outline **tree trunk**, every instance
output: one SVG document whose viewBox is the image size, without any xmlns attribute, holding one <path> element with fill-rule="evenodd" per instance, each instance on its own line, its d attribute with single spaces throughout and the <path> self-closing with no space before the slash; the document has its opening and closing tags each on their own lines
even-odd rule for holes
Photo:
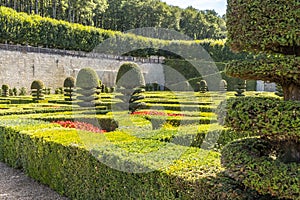
<svg viewBox="0 0 300 200">
<path fill-rule="evenodd" d="M 284 100 L 300 101 L 300 86 L 297 85 L 293 83 L 285 85 L 282 86 L 284 95 Z"/>
<path fill-rule="evenodd" d="M 279 158 L 282 162 L 286 163 L 297 162 L 295 163 L 300 163 L 300 143 L 298 142 L 293 141 L 289 140 L 290 141 L 285 141 L 281 142 L 280 146 L 281 146 L 279 154 Z"/>
</svg>

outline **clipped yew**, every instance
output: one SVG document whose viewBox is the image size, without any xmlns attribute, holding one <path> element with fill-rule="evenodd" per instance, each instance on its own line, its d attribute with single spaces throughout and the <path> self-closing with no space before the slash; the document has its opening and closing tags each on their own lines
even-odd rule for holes
<svg viewBox="0 0 300 200">
<path fill-rule="evenodd" d="M 30 88 L 31 88 L 31 92 L 33 97 L 33 100 L 43 100 L 44 98 L 44 86 L 45 88 L 44 83 L 40 80 L 36 80 L 34 81 L 33 81 Z"/>
<path fill-rule="evenodd" d="M 123 103 L 119 105 L 122 109 L 123 110 L 128 110 L 132 113 L 138 109 L 139 109 L 145 106 L 146 105 L 138 100 L 140 100 L 146 98 L 140 94 L 146 91 L 143 89 L 145 86 L 145 81 L 142 73 L 140 68 L 137 64 L 128 62 L 121 65 L 118 72 L 116 80 L 117 90 L 117 92 L 121 92 L 122 95 L 115 96 L 120 99 L 121 99 Z"/>
<path fill-rule="evenodd" d="M 74 90 L 75 84 L 75 78 L 73 77 L 67 77 L 64 81 L 63 88 L 64 86 L 64 91 L 65 101 L 72 101 L 74 100 L 74 96 L 75 88 Z"/>
<path fill-rule="evenodd" d="M 296 0 L 263 1 L 259 0 L 228 0 L 227 19 L 228 43 L 232 49 L 239 52 L 246 51 L 253 53 L 259 53 L 254 60 L 236 61 L 229 64 L 225 69 L 228 75 L 245 79 L 260 80 L 274 82 L 282 86 L 284 100 L 272 98 L 240 98 L 232 99 L 220 106 L 219 111 L 225 107 L 220 116 L 226 116 L 224 120 L 219 120 L 236 131 L 241 133 L 254 132 L 261 137 L 240 140 L 227 145 L 222 151 L 222 163 L 229 176 L 247 187 L 255 190 L 261 194 L 268 194 L 280 199 L 299 199 L 300 193 L 299 187 L 300 183 L 299 171 L 300 165 L 300 115 L 299 111 L 300 89 L 300 31 L 299 27 L 300 13 L 300 1 Z"/>
<path fill-rule="evenodd" d="M 9 95 L 9 85 L 5 84 L 3 84 L 1 88 L 2 88 L 2 96 L 4 97 L 8 97 Z"/>
<path fill-rule="evenodd" d="M 100 94 L 98 89 L 96 88 L 99 87 L 99 79 L 97 74 L 94 69 L 90 68 L 84 68 L 79 71 L 79 72 L 76 79 L 76 93 L 78 94 L 77 99 L 78 101 L 78 105 L 82 107 L 94 107 L 96 106 L 101 102 L 97 101 L 99 102 L 96 101 L 100 99 L 99 98 L 96 93 Z"/>
<path fill-rule="evenodd" d="M 232 76 L 246 79 L 259 80 L 275 82 L 282 86 L 285 100 L 300 100 L 300 36 L 299 22 L 300 18 L 299 11 L 300 2 L 298 0 L 274 1 L 247 0 L 243 1 L 229 0 L 228 5 L 227 15 L 228 43 L 233 50 L 238 51 L 248 51 L 254 53 L 263 53 L 269 55 L 261 56 L 254 60 L 241 62 L 241 61 L 234 62 L 227 66 L 226 73 Z"/>
<path fill-rule="evenodd" d="M 205 80 L 201 80 L 199 83 L 199 89 L 200 93 L 206 93 L 208 90 L 208 86 L 206 81 Z"/>
</svg>

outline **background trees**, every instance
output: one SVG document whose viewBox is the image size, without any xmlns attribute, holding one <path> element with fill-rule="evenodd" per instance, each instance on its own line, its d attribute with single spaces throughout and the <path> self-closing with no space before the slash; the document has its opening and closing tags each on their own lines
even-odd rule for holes
<svg viewBox="0 0 300 200">
<path fill-rule="evenodd" d="M 85 25 L 90 25 L 106 29 L 121 31 L 144 27 L 152 27 L 169 28 L 183 33 L 189 36 L 193 39 L 202 39 L 207 38 L 218 39 L 226 37 L 225 21 L 213 10 L 200 11 L 191 7 L 184 9 L 174 6 L 167 5 L 166 3 L 159 0 L 74 0 L 0 0 L 0 5 L 12 8 L 18 11 L 25 12 L 29 14 L 37 14 L 43 17 L 47 17 Z"/>
</svg>

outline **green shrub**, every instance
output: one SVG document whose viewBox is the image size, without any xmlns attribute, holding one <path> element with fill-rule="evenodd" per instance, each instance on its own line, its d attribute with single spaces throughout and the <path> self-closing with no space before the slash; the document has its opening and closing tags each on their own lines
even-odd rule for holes
<svg viewBox="0 0 300 200">
<path fill-rule="evenodd" d="M 99 90 L 97 90 L 97 87 L 99 87 L 99 79 L 97 73 L 91 68 L 84 68 L 79 71 L 79 72 L 76 79 L 76 84 L 77 90 L 76 88 L 76 93 L 78 93 L 77 99 L 79 100 L 78 105 L 82 107 L 94 107 L 100 104 L 99 100 L 98 102 L 96 101 L 100 99 L 97 95 L 97 92 L 99 95 Z"/>
<path fill-rule="evenodd" d="M 250 138 L 234 142 L 225 147 L 222 152 L 222 164 L 226 167 L 226 171 L 229 176 L 235 180 L 240 182 L 246 186 L 255 190 L 262 194 L 270 194 L 281 199 L 298 199 L 300 195 L 300 187 L 299 189 L 300 182 L 299 173 L 300 163 L 284 163 L 277 159 L 273 151 L 273 144 L 266 140 L 258 140 L 258 138 Z"/>
<path fill-rule="evenodd" d="M 75 78 L 71 77 L 67 77 L 64 81 L 64 82 L 63 86 L 65 87 L 64 92 L 65 92 L 64 97 L 65 95 L 65 101 L 72 101 L 75 100 L 71 97 L 74 97 L 74 91 L 76 90 L 72 89 L 75 87 Z"/>
<path fill-rule="evenodd" d="M 206 81 L 205 80 L 201 80 L 199 83 L 199 89 L 200 93 L 204 93 L 208 91 L 208 86 Z"/>
<path fill-rule="evenodd" d="M 239 82 L 236 86 L 236 92 L 235 96 L 239 97 L 246 96 L 243 94 L 246 90 L 246 81 L 243 80 Z"/>
<path fill-rule="evenodd" d="M 21 89 L 19 89 L 19 96 L 23 96 L 27 95 L 27 89 L 25 87 L 21 87 Z"/>
<path fill-rule="evenodd" d="M 110 143 L 105 142 L 103 135 L 78 131 L 59 127 L 58 125 L 23 119 L 24 120 L 0 120 L 0 159 L 16 167 L 23 168 L 26 174 L 44 184 L 48 185 L 59 193 L 73 199 L 184 199 L 206 199 L 210 200 L 217 199 L 257 199 L 262 198 L 257 193 L 242 187 L 221 173 L 219 153 L 194 148 L 182 147 L 175 145 L 166 146 L 162 143 L 150 140 L 141 141 L 121 132 L 111 133 L 104 135 Z M 179 150 L 184 150 L 183 154 L 168 167 L 159 169 L 162 163 L 158 161 Z M 139 169 L 147 167 L 159 167 L 155 170 L 147 173 L 133 173 L 125 172 L 109 167 L 110 163 L 126 169 Z M 79 135 L 89 136 L 92 142 L 98 143 L 98 148 L 85 147 Z M 166 151 L 150 159 L 144 159 L 144 154 L 161 148 L 167 148 Z M 137 152 L 132 155 L 128 152 Z M 7 127 L 3 127 L 4 122 Z"/>
<path fill-rule="evenodd" d="M 133 89 L 139 87 L 145 86 L 145 81 L 142 73 L 140 68 L 137 64 L 133 63 L 125 63 L 121 65 L 117 74 L 116 83 L 116 84 L 119 88 L 122 87 L 126 88 L 127 89 Z"/>
<path fill-rule="evenodd" d="M 9 91 L 9 96 L 14 96 L 13 90 L 10 88 Z"/>
<path fill-rule="evenodd" d="M 44 90 L 43 92 L 44 87 L 45 87 L 43 82 L 40 80 L 36 80 L 32 82 L 31 87 L 32 92 L 33 100 L 43 100 L 44 98 Z"/>
<path fill-rule="evenodd" d="M 5 84 L 3 84 L 1 88 L 2 88 L 2 96 L 4 97 L 8 97 L 9 95 L 9 85 Z"/>
<path fill-rule="evenodd" d="M 117 87 L 118 87 L 117 91 L 122 93 L 122 95 L 119 95 L 115 97 L 118 98 L 122 100 L 122 102 L 117 105 L 118 109 L 124 110 L 128 110 L 132 113 L 138 109 L 145 107 L 145 103 L 138 101 L 146 98 L 140 94 L 146 91 L 142 88 L 145 86 L 145 81 L 142 73 L 140 68 L 137 64 L 133 63 L 125 63 L 121 65 L 119 70 L 117 74 L 116 83 Z"/>
<path fill-rule="evenodd" d="M 15 86 L 12 90 L 13 94 L 13 96 L 17 96 L 18 94 L 17 95 L 18 91 L 16 87 Z"/>
</svg>

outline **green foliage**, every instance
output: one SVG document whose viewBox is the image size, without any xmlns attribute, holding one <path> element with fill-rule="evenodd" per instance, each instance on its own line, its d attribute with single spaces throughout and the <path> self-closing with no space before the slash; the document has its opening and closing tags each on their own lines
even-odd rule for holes
<svg viewBox="0 0 300 200">
<path fill-rule="evenodd" d="M 25 96 L 27 93 L 27 89 L 25 87 L 21 87 L 19 92 L 19 96 Z"/>
<path fill-rule="evenodd" d="M 228 100 L 220 105 L 217 110 L 219 115 L 219 122 L 226 125 L 231 127 L 237 131 L 249 131 L 258 133 L 258 134 L 282 140 L 283 139 L 292 139 L 298 141 L 300 137 L 300 129 L 299 122 L 300 118 L 299 116 L 300 106 L 299 102 L 287 101 L 283 101 L 279 99 L 275 98 L 249 97 L 244 97 L 242 98 L 233 98 Z"/>
<path fill-rule="evenodd" d="M 31 85 L 31 89 L 35 89 L 40 90 L 44 88 L 45 87 L 43 82 L 40 80 L 37 80 L 33 81 Z"/>
<path fill-rule="evenodd" d="M 228 42 L 232 49 L 240 51 L 246 50 L 249 51 L 260 51 L 279 52 L 283 54 L 290 54 L 295 55 L 300 53 L 300 40 L 299 36 L 300 32 L 298 23 L 300 14 L 299 9 L 300 3 L 298 0 L 276 1 L 271 1 L 249 0 L 241 1 L 229 0 L 226 18 L 227 18 Z"/>
<path fill-rule="evenodd" d="M 71 88 L 75 87 L 75 78 L 73 77 L 67 77 L 64 81 L 64 82 L 63 86 L 67 88 Z"/>
<path fill-rule="evenodd" d="M 123 63 L 120 67 L 118 71 L 116 81 L 116 85 L 119 87 L 123 87 L 127 89 L 131 89 L 139 87 L 145 86 L 145 81 L 142 73 L 140 68 L 137 64 L 127 62 L 129 63 Z"/>
<path fill-rule="evenodd" d="M 32 93 L 31 91 L 33 98 L 33 100 L 43 100 L 44 98 L 44 83 L 40 80 L 36 80 L 32 82 L 31 87 Z"/>
<path fill-rule="evenodd" d="M 88 89 L 86 90 L 97 88 L 95 87 L 99 86 L 99 79 L 97 74 L 94 69 L 90 68 L 84 68 L 79 71 L 79 72 L 76 79 L 76 87 L 78 87 L 82 89 Z"/>
<path fill-rule="evenodd" d="M 284 163 L 274 157 L 272 145 L 270 142 L 263 140 L 258 140 L 258 138 L 249 138 L 242 140 L 233 142 L 224 148 L 222 152 L 222 163 L 226 168 L 226 173 L 235 180 L 240 182 L 246 186 L 255 190 L 262 194 L 270 194 L 281 199 L 298 199 L 300 195 L 300 190 L 299 186 L 300 184 L 299 173 L 300 163 Z"/>
<path fill-rule="evenodd" d="M 16 87 L 15 86 L 12 90 L 13 94 L 13 96 L 17 96 L 18 91 Z"/>
<path fill-rule="evenodd" d="M 235 77 L 239 77 L 245 79 L 249 79 L 254 80 L 259 79 L 265 81 L 274 81 L 280 84 L 284 84 L 286 81 L 293 82 L 298 84 L 300 79 L 298 71 L 300 64 L 300 57 L 290 56 L 281 56 L 275 55 L 277 56 L 268 56 L 268 58 L 259 58 L 249 61 L 239 62 L 241 61 L 234 61 L 230 63 L 226 66 L 226 73 L 231 76 Z"/>
<path fill-rule="evenodd" d="M 75 90 L 73 89 L 75 86 L 75 78 L 71 77 L 67 77 L 64 81 L 63 87 L 64 86 L 65 87 L 64 91 L 65 101 L 71 101 L 75 100 L 72 98 L 76 95 L 74 95 Z"/>
<path fill-rule="evenodd" d="M 201 80 L 199 83 L 199 89 L 200 93 L 204 93 L 208 91 L 208 86 L 206 81 L 205 80 Z"/>
<path fill-rule="evenodd" d="M 165 143 L 150 140 L 141 142 L 138 138 L 127 136 L 120 132 L 111 133 L 104 135 L 77 131 L 73 129 L 62 128 L 55 124 L 51 124 L 33 120 L 1 120 L 0 149 L 0 159 L 16 167 L 22 167 L 26 174 L 44 184 L 48 185 L 59 193 L 71 198 L 86 199 L 118 199 L 122 198 L 149 199 L 205 199 L 233 199 L 260 198 L 255 192 L 243 189 L 234 182 L 221 173 L 218 153 L 194 148 L 182 147 L 175 145 L 165 146 Z M 154 158 L 158 159 L 165 158 L 179 150 L 183 150 L 183 154 L 168 167 L 155 170 L 148 173 L 129 173 L 120 171 L 110 167 L 98 160 L 104 161 L 109 165 L 117 162 L 118 166 L 123 166 L 125 170 L 129 167 L 138 169 L 155 166 L 159 167 L 163 163 L 150 159 L 145 160 L 144 155 L 161 148 L 167 148 L 166 152 Z M 97 147 L 92 149 L 90 145 L 98 143 Z M 86 144 L 82 143 L 82 137 L 85 137 Z M 4 122 L 7 127 L 2 127 Z"/>
<path fill-rule="evenodd" d="M 246 81 L 244 80 L 240 81 L 236 86 L 236 92 L 235 96 L 239 97 L 244 96 L 246 95 L 242 94 L 246 91 Z"/>
<path fill-rule="evenodd" d="M 99 93 L 98 86 L 99 88 L 99 79 L 97 74 L 95 70 L 91 68 L 84 68 L 79 71 L 79 72 L 77 76 L 76 83 L 76 87 L 77 87 L 76 91 L 79 95 L 77 96 L 77 100 L 79 100 L 78 105 L 82 107 L 94 107 L 100 105 L 101 102 L 96 100 L 100 100 L 96 93 Z"/>
</svg>

